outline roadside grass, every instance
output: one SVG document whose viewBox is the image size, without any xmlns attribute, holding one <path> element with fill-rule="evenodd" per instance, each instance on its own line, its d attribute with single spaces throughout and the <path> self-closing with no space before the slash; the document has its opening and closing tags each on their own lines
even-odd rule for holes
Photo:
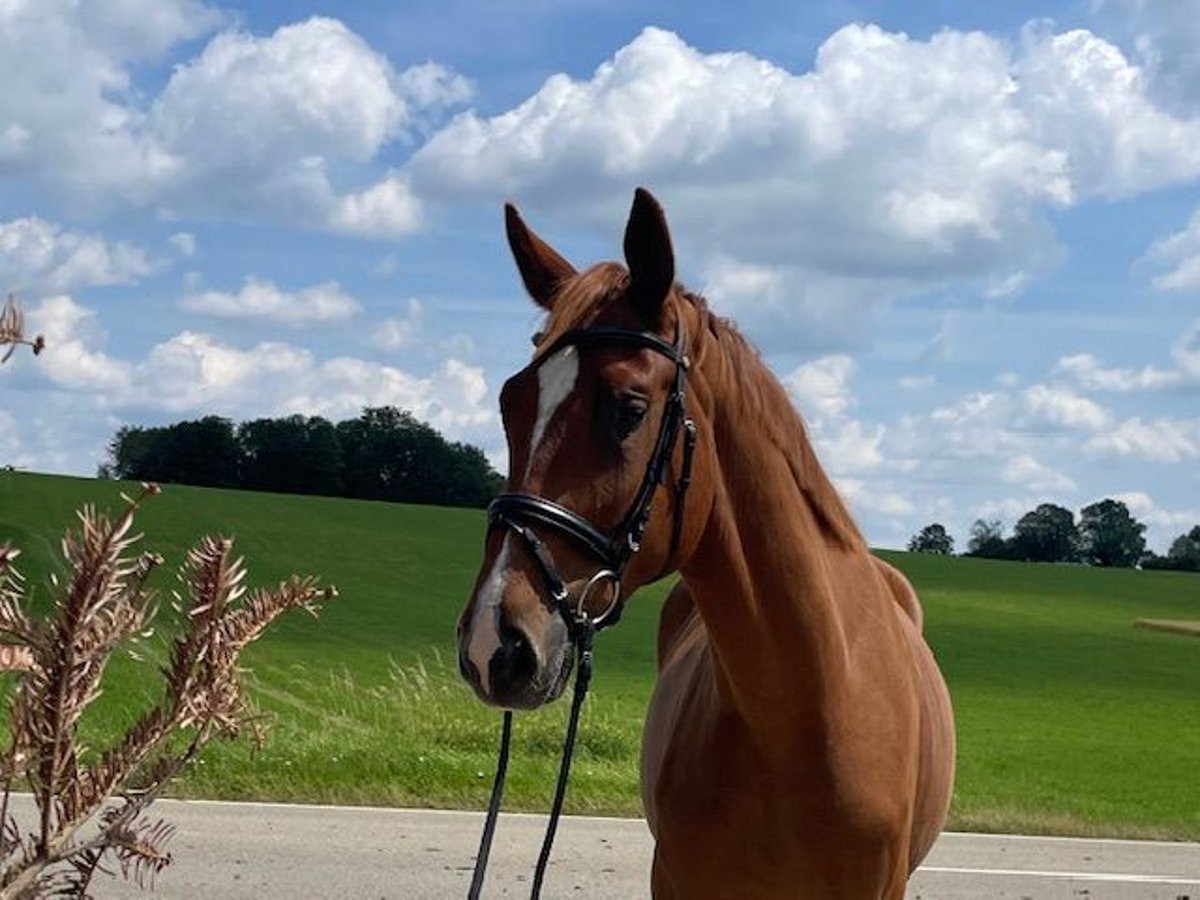
<svg viewBox="0 0 1200 900">
<path fill-rule="evenodd" d="M 138 517 L 148 545 L 175 563 L 200 534 L 233 529 L 255 584 L 273 582 L 293 572 L 314 572 L 338 586 L 341 595 L 318 620 L 286 621 L 247 653 L 252 697 L 274 723 L 266 746 L 254 754 L 245 742 L 211 745 L 200 763 L 174 784 L 176 796 L 339 803 L 483 808 L 490 786 L 499 732 L 499 714 L 480 705 L 460 681 L 454 661 L 453 624 L 476 574 L 484 526 L 482 512 L 170 487 Z M 1135 629 L 1137 618 L 1200 620 L 1200 576 L 1166 572 L 1103 571 L 1071 566 L 1039 566 L 883 552 L 915 582 L 926 608 L 927 634 L 954 694 L 959 736 L 959 771 L 950 826 L 958 829 L 1200 839 L 1200 643 L 1192 636 Z M 639 814 L 638 771 L 641 720 L 653 685 L 656 612 L 669 585 L 658 585 L 633 600 L 620 627 L 598 638 L 596 675 L 583 720 L 567 809 L 575 813 Z M 36 586 L 54 569 L 58 536 L 81 501 L 116 504 L 115 483 L 0 472 L 0 536 L 24 548 L 23 569 Z M 505 808 L 545 810 L 550 803 L 567 703 L 517 718 Z M 106 734 L 131 718 L 153 684 L 134 662 L 121 661 L 89 727 Z"/>
</svg>

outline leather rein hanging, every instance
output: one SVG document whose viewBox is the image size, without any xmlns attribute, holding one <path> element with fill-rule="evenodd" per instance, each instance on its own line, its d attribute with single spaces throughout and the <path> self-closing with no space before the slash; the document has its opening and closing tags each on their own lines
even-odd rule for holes
<svg viewBox="0 0 1200 900">
<path fill-rule="evenodd" d="M 581 708 L 589 686 L 592 669 L 592 644 L 594 633 L 618 622 L 625 602 L 621 579 L 633 555 L 640 550 L 658 487 L 664 486 L 680 431 L 684 433 L 683 467 L 675 486 L 672 532 L 666 567 L 676 556 L 682 532 L 683 512 L 697 437 L 696 427 L 685 411 L 685 377 L 690 364 L 686 349 L 686 334 L 679 322 L 673 344 L 650 332 L 614 327 L 597 327 L 568 331 L 537 357 L 532 364 L 535 369 L 565 346 L 623 346 L 653 350 L 676 364 L 673 384 L 661 418 L 659 432 L 643 478 L 628 512 L 611 534 L 557 502 L 534 494 L 507 493 L 497 496 L 488 507 L 488 528 L 507 527 L 522 540 L 539 567 L 554 607 L 563 618 L 576 653 L 576 679 L 557 783 L 548 825 L 532 883 L 531 900 L 539 898 L 565 795 Z M 573 602 L 551 555 L 535 528 L 548 528 L 584 547 L 601 564 Z M 481 891 L 502 797 L 511 740 L 512 711 L 505 710 L 497 769 L 468 898 L 477 900 Z M 608 606 L 597 617 L 588 613 L 587 600 L 597 585 L 611 580 L 613 596 Z"/>
</svg>

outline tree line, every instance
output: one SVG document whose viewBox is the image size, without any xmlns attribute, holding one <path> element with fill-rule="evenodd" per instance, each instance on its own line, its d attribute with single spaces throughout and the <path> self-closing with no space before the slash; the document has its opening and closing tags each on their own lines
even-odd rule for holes
<svg viewBox="0 0 1200 900">
<path fill-rule="evenodd" d="M 123 426 L 109 443 L 109 459 L 100 469 L 100 476 L 113 478 L 438 505 L 484 507 L 503 487 L 504 479 L 496 473 L 481 450 L 469 444 L 448 441 L 429 425 L 397 407 L 366 408 L 358 418 L 333 423 L 323 418 L 294 415 L 282 418 L 262 418 L 234 425 L 230 419 L 214 416 L 157 427 Z"/>
<path fill-rule="evenodd" d="M 1055 504 L 1043 503 L 1017 520 L 1011 535 L 1005 536 L 1001 521 L 978 519 L 973 523 L 964 556 L 1037 562 L 1072 562 L 1104 567 L 1133 567 L 1200 572 L 1200 525 L 1195 526 L 1172 542 L 1166 555 L 1160 556 L 1147 548 L 1144 536 L 1146 525 L 1137 521 L 1123 502 L 1109 498 L 1082 508 L 1077 522 L 1072 511 Z M 932 523 L 909 539 L 909 551 L 949 555 L 954 552 L 954 541 L 941 523 Z"/>
</svg>

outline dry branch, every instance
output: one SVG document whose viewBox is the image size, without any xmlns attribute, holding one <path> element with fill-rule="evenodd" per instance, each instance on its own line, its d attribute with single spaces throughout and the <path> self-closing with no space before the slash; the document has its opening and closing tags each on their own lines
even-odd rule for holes
<svg viewBox="0 0 1200 900">
<path fill-rule="evenodd" d="M 0 349 L 7 346 L 7 350 L 0 358 L 0 364 L 8 361 L 18 345 L 28 345 L 35 355 L 39 355 L 46 345 L 43 335 L 39 334 L 32 339 L 26 338 L 24 330 L 24 318 L 15 296 L 10 293 L 4 304 L 0 309 Z"/>
<path fill-rule="evenodd" d="M 173 828 L 142 816 L 167 783 L 194 759 L 213 736 L 237 736 L 251 720 L 238 665 L 241 652 L 279 615 L 296 607 L 315 615 L 321 603 L 337 595 L 311 578 L 292 578 L 272 590 L 245 591 L 246 570 L 229 539 L 207 537 L 188 554 L 172 604 L 182 621 L 162 669 L 163 696 L 112 745 L 103 749 L 86 765 L 78 731 L 82 717 L 98 693 L 111 654 L 146 637 L 159 606 L 146 581 L 163 560 L 154 554 L 131 552 L 141 536 L 132 532 L 135 513 L 158 488 L 147 484 L 116 519 L 87 506 L 79 513 L 79 527 L 65 536 L 62 545 L 70 575 L 54 585 L 53 608 L 44 619 L 26 611 L 24 583 L 13 564 L 17 550 L 0 544 L 0 668 L 10 658 L 19 679 L 10 705 L 10 745 L 0 756 L 0 900 L 48 896 L 85 898 L 95 874 L 110 860 L 125 877 L 146 883 L 172 861 L 165 847 Z M 9 810 L 10 791 L 22 783 L 30 788 L 39 813 L 36 829 L 23 833 Z"/>
</svg>

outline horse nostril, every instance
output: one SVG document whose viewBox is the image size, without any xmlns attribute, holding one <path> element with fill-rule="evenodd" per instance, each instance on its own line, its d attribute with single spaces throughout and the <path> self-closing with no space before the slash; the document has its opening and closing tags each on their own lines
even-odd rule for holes
<svg viewBox="0 0 1200 900">
<path fill-rule="evenodd" d="M 501 702 L 520 694 L 533 679 L 537 671 L 537 657 L 525 632 L 510 623 L 506 614 L 502 611 L 500 616 L 499 627 L 500 645 L 489 662 L 489 677 L 494 697 Z"/>
<path fill-rule="evenodd" d="M 458 655 L 458 661 L 460 672 L 463 678 L 473 685 L 479 685 L 481 680 L 479 670 L 475 663 L 471 661 L 465 648 L 460 648 Z"/>
</svg>

